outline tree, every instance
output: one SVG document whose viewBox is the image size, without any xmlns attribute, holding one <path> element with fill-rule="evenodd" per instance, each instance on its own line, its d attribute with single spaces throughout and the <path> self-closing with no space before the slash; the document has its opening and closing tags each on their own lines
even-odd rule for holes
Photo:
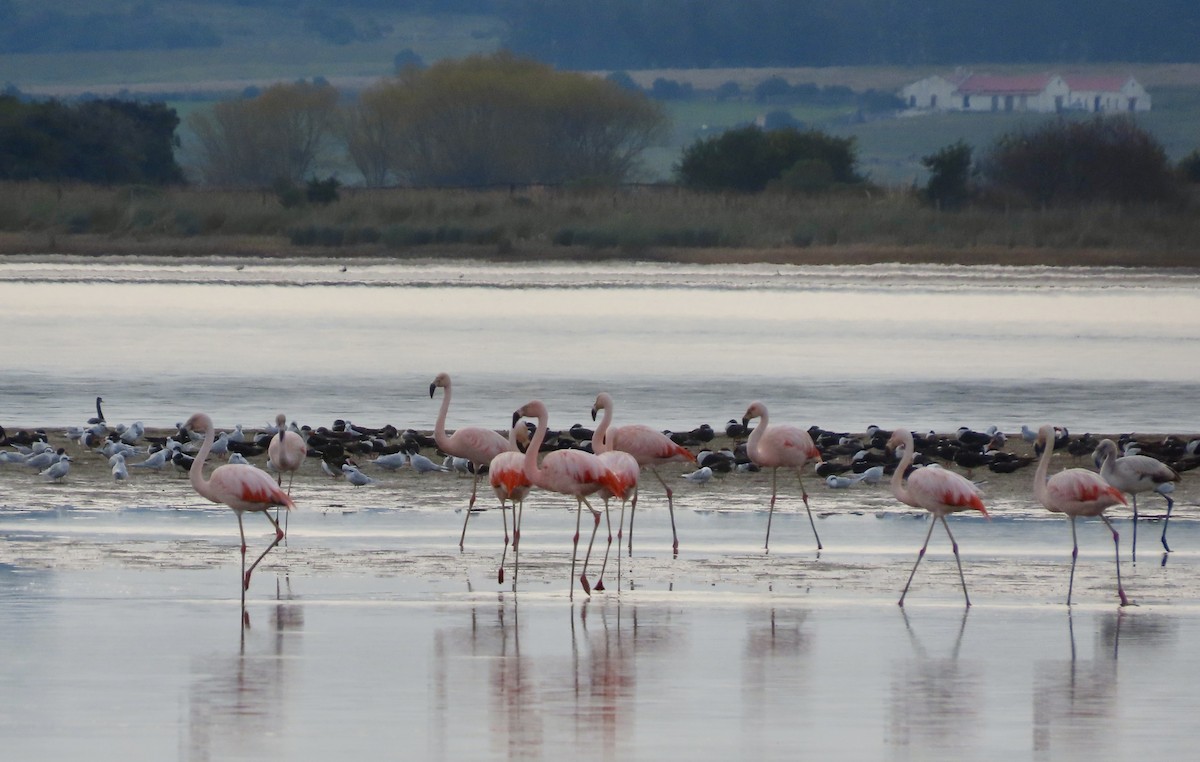
<svg viewBox="0 0 1200 762">
<path fill-rule="evenodd" d="M 621 182 L 635 173 L 642 152 L 661 137 L 667 121 L 660 107 L 640 92 L 631 92 L 614 83 L 583 74 L 558 72 L 543 64 L 501 53 L 440 62 L 424 70 L 409 69 L 368 89 L 348 108 L 343 123 L 350 156 L 371 183 L 382 183 L 388 178 L 416 185 L 462 185 L 477 186 L 514 183 Z"/>
<path fill-rule="evenodd" d="M 999 137 L 981 163 L 984 176 L 993 190 L 1008 196 L 1016 196 L 1042 207 L 1095 202 L 1133 203 L 1162 201 L 1172 198 L 1178 192 L 1177 179 L 1161 144 L 1127 115 L 1099 116 L 1083 121 L 1060 119 L 1032 129 L 1021 129 Z"/>
<path fill-rule="evenodd" d="M 12 96 L 0 96 L 0 178 L 13 179 L 75 180 L 102 184 L 127 183 L 166 184 L 182 182 L 182 172 L 175 160 L 174 149 L 178 144 L 175 132 L 179 122 L 176 112 L 159 103 L 147 104 L 112 99 L 88 101 L 77 105 L 69 105 L 56 101 L 25 103 Z"/>
<path fill-rule="evenodd" d="M 190 118 L 190 124 L 200 143 L 201 171 L 206 181 L 218 185 L 268 187 L 280 179 L 298 183 L 310 174 L 324 143 L 334 127 L 339 95 L 329 84 L 298 82 L 291 84 L 279 84 L 269 87 L 254 98 L 219 102 L 208 112 L 194 112 Z"/>
<path fill-rule="evenodd" d="M 856 171 L 857 161 L 853 138 L 837 138 L 815 130 L 804 131 L 789 127 L 768 131 L 754 125 L 727 131 L 717 136 L 699 140 L 686 148 L 675 170 L 677 180 L 684 186 L 697 189 L 719 190 L 760 191 L 802 162 L 790 179 L 799 187 L 812 190 L 814 182 L 833 184 L 855 184 L 863 181 Z"/>
<path fill-rule="evenodd" d="M 956 209 L 961 207 L 969 200 L 969 185 L 973 149 L 963 141 L 959 140 L 933 154 L 922 157 L 921 163 L 931 173 L 924 192 L 925 201 L 940 209 Z"/>
</svg>

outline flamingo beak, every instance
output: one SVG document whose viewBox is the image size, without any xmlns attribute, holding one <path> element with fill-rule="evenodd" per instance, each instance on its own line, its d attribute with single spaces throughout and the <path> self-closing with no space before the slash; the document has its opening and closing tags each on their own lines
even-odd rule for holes
<svg viewBox="0 0 1200 762">
<path fill-rule="evenodd" d="M 745 429 L 748 425 L 750 418 L 746 417 L 742 417 L 742 425 Z"/>
<path fill-rule="evenodd" d="M 523 417 L 520 410 L 513 412 L 512 422 L 512 426 L 516 426 L 520 419 Z"/>
<path fill-rule="evenodd" d="M 434 395 L 436 387 L 436 383 L 431 383 L 429 387 L 429 394 L 432 399 Z"/>
<path fill-rule="evenodd" d="M 591 417 L 593 421 L 596 421 L 597 417 L 597 410 L 594 406 L 591 410 Z"/>
</svg>

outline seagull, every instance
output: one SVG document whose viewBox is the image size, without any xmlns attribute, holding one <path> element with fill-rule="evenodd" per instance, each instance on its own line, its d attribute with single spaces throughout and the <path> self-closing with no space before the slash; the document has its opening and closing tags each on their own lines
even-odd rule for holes
<svg viewBox="0 0 1200 762">
<path fill-rule="evenodd" d="M 71 459 L 70 456 L 64 455 L 59 460 L 39 473 L 48 481 L 58 481 L 64 478 L 69 472 Z"/>
<path fill-rule="evenodd" d="M 347 462 L 342 465 L 341 469 L 350 483 L 356 486 L 363 486 L 375 483 L 377 481 L 363 473 L 351 463 Z"/>
<path fill-rule="evenodd" d="M 369 463 L 381 468 L 393 471 L 397 470 L 405 465 L 408 461 L 408 457 L 403 451 L 380 456 Z"/>
<path fill-rule="evenodd" d="M 882 480 L 885 470 L 883 466 L 874 466 L 858 475 L 859 481 L 872 485 L 877 484 Z"/>
<path fill-rule="evenodd" d="M 707 466 L 705 466 L 693 472 L 680 476 L 693 484 L 705 484 L 713 477 L 713 469 Z"/>
<path fill-rule="evenodd" d="M 128 479 L 129 475 L 123 454 L 117 453 L 109 460 L 112 467 L 111 472 L 112 476 L 115 481 L 122 481 Z"/>
<path fill-rule="evenodd" d="M 228 463 L 233 464 L 249 465 L 249 461 L 240 453 L 236 452 L 233 452 L 228 459 Z"/>
<path fill-rule="evenodd" d="M 61 449 L 56 452 L 52 450 L 44 450 L 25 459 L 24 464 L 29 467 L 40 471 L 51 466 L 60 460 L 63 456 L 63 452 Z"/>
<path fill-rule="evenodd" d="M 470 460 L 466 458 L 447 455 L 443 460 L 442 464 L 445 470 L 466 474 L 471 474 Z"/>
<path fill-rule="evenodd" d="M 162 468 L 171 460 L 172 452 L 169 448 L 164 448 L 152 453 L 143 461 L 129 464 L 130 467 L 139 468 L 150 468 L 158 470 Z"/>
<path fill-rule="evenodd" d="M 134 445 L 141 439 L 145 432 L 144 424 L 140 421 L 136 421 L 120 434 L 121 441 L 129 445 Z"/>
<path fill-rule="evenodd" d="M 835 475 L 830 475 L 826 477 L 825 483 L 827 487 L 835 489 L 845 489 L 850 487 L 860 481 L 860 477 L 858 475 L 850 477 Z"/>
<path fill-rule="evenodd" d="M 435 471 L 442 472 L 448 470 L 443 466 L 418 453 L 410 455 L 409 459 L 411 464 L 418 473 L 423 473 Z"/>
</svg>

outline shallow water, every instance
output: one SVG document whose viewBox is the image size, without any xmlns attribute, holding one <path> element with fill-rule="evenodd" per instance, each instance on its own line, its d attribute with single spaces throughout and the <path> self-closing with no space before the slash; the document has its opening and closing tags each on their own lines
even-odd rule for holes
<svg viewBox="0 0 1200 762">
<path fill-rule="evenodd" d="M 617 401 L 617 418 L 680 429 L 739 417 L 755 397 L 766 401 L 777 420 L 858 431 L 870 424 L 939 430 L 996 425 L 1009 432 L 1048 420 L 1076 431 L 1197 431 L 1200 418 L 1185 401 L 1200 370 L 1200 339 L 1186 318 L 1200 306 L 1200 273 L 1114 269 L 898 267 L 704 267 L 661 265 L 480 265 L 475 263 L 351 264 L 346 271 L 331 263 L 144 265 L 0 264 L 0 302 L 5 305 L 6 362 L 0 372 L 4 425 L 76 425 L 92 415 L 94 396 L 105 396 L 109 420 L 169 427 L 199 408 L 210 411 L 220 426 L 265 424 L 282 407 L 292 419 L 319 426 L 339 417 L 369 425 L 430 426 L 437 411 L 426 390 L 438 370 L 453 374 L 456 393 L 450 420 L 505 428 L 510 412 L 534 396 L 546 400 L 555 426 L 585 420 L 596 391 L 609 390 Z"/>
<path fill-rule="evenodd" d="M 1110 511 L 1121 534 L 1122 581 L 1136 607 L 1117 607 L 1112 537 L 1099 521 L 1081 521 L 1073 608 L 1065 607 L 1071 530 L 1031 501 L 1027 478 L 984 485 L 991 519 L 952 517 L 973 605 L 967 612 L 948 539 L 938 526 L 903 609 L 895 605 L 929 525 L 923 514 L 898 506 L 883 485 L 834 491 L 808 483 L 824 548 L 819 554 L 793 481 L 784 488 L 764 555 L 768 474 L 729 476 L 701 488 L 672 479 L 681 552 L 674 558 L 664 497 L 649 488 L 638 511 L 635 552 L 615 541 L 600 594 L 568 596 L 574 511 L 565 499 L 532 497 L 523 522 L 518 585 L 510 549 L 500 583 L 501 512 L 476 514 L 463 552 L 457 544 L 470 482 L 450 475 L 378 474 L 381 484 L 361 489 L 302 473 L 287 543 L 271 551 L 254 575 L 242 615 L 237 523 L 227 509 L 203 502 L 178 475 L 137 473 L 125 484 L 75 474 L 61 485 L 0 465 L 0 694 L 0 735 L 12 759 L 552 758 L 621 759 L 1073 759 L 1190 758 L 1194 746 L 1191 718 L 1200 706 L 1200 510 L 1188 475 L 1178 491 L 1168 559 L 1159 548 L 1160 519 L 1142 523 L 1137 566 L 1130 562 L 1128 511 Z M 618 418 L 678 429 L 740 416 L 751 398 L 767 400 L 775 420 L 859 430 L 869 423 L 920 428 L 1058 423 L 1077 431 L 1200 431 L 1191 397 L 1200 359 L 1187 315 L 1196 314 L 1200 275 L 1189 272 L 983 268 L 694 268 L 659 265 L 571 266 L 249 264 L 216 261 L 198 265 L 0 263 L 6 354 L 0 373 L 0 424 L 58 426 L 82 423 L 101 394 L 109 420 L 168 426 L 203 408 L 222 426 L 264 424 L 280 409 L 302 422 L 325 426 L 334 418 L 428 428 L 437 412 L 427 386 L 439 369 L 456 377 L 450 421 L 507 427 L 511 410 L 534 396 L 547 400 L 556 426 L 585 420 L 597 390 L 615 394 Z M 251 560 L 271 538 L 266 520 L 245 517 Z M 1160 518 L 1157 498 L 1142 513 Z"/>
</svg>

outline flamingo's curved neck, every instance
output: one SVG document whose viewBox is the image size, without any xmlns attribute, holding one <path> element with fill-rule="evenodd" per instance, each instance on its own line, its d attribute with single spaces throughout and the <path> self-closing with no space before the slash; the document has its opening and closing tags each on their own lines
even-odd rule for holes
<svg viewBox="0 0 1200 762">
<path fill-rule="evenodd" d="M 1045 505 L 1046 500 L 1048 468 L 1054 447 L 1053 433 L 1052 431 L 1044 438 L 1044 447 L 1034 478 L 1034 493 L 1036 498 Z M 1043 439 L 1040 435 L 1039 442 Z"/>
<path fill-rule="evenodd" d="M 219 502 L 210 495 L 210 482 L 205 479 L 203 471 L 205 461 L 214 442 L 214 428 L 210 425 L 205 432 L 202 444 L 194 459 L 189 471 L 189 481 L 198 494 L 215 502 Z"/>
<path fill-rule="evenodd" d="M 435 425 L 434 434 L 435 441 L 439 448 L 445 450 L 448 444 L 448 439 L 445 429 L 445 424 L 451 399 L 451 385 L 448 383 L 442 387 L 443 391 L 443 399 Z"/>
<path fill-rule="evenodd" d="M 747 453 L 752 460 L 757 461 L 759 458 L 758 445 L 768 426 L 768 414 L 764 408 L 759 417 L 759 423 L 752 431 L 747 441 Z"/>
<path fill-rule="evenodd" d="M 526 475 L 534 484 L 538 484 L 541 472 L 538 463 L 538 456 L 546 435 L 548 423 L 548 417 L 544 409 L 537 413 L 537 426 L 532 439 L 525 453 L 524 468 Z"/>
<path fill-rule="evenodd" d="M 910 435 L 903 439 L 904 455 L 893 473 L 890 485 L 893 495 L 901 502 L 907 505 L 913 505 L 905 480 L 905 475 L 914 458 L 914 443 Z"/>
<path fill-rule="evenodd" d="M 611 443 L 607 439 L 613 416 L 611 408 L 611 404 L 605 404 L 603 408 L 603 415 L 600 424 L 595 430 L 593 436 L 593 453 L 598 454 L 608 451 L 612 449 Z"/>
</svg>

